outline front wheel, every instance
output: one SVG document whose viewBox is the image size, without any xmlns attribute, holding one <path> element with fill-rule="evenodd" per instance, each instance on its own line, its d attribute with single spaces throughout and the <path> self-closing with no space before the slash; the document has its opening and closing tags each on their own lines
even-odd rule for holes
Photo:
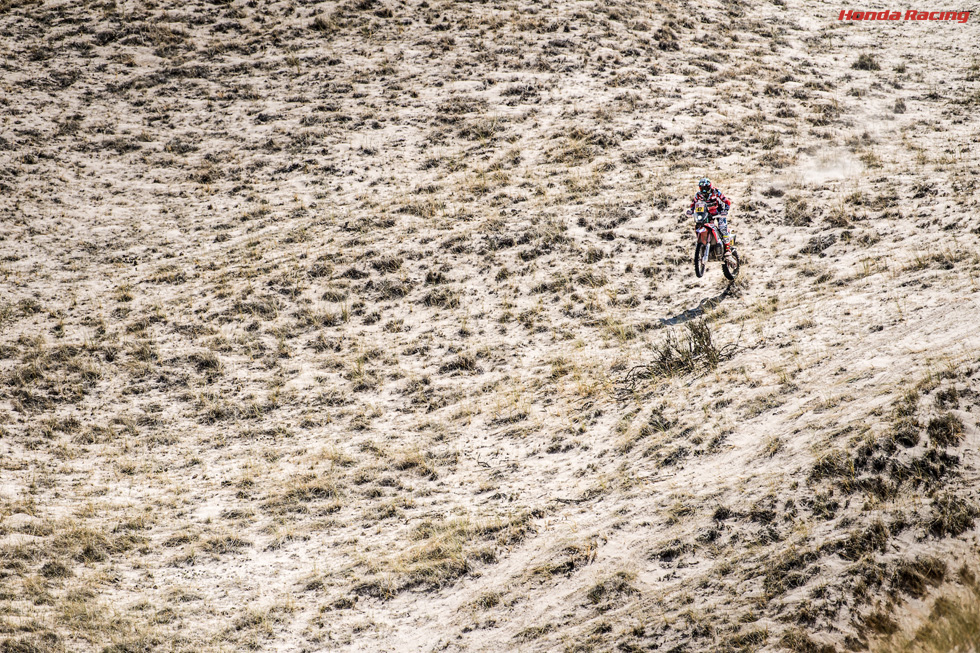
<svg viewBox="0 0 980 653">
<path fill-rule="evenodd" d="M 706 250 L 706 245 L 699 242 L 696 246 L 694 254 L 694 268 L 696 277 L 701 278 L 703 275 L 705 270 Z"/>
<path fill-rule="evenodd" d="M 731 254 L 735 262 L 733 266 L 729 266 L 728 262 L 723 262 L 723 272 L 726 278 L 730 281 L 734 281 L 739 272 L 740 266 L 739 258 L 736 250 L 732 247 Z"/>
</svg>

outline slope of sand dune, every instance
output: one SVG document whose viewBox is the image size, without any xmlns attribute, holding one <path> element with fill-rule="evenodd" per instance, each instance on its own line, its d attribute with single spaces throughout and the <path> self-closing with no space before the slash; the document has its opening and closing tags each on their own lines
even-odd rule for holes
<svg viewBox="0 0 980 653">
<path fill-rule="evenodd" d="M 795 2 L 472 2 L 357 0 L 338 2 L 6 2 L 0 11 L 0 651 L 588 651 L 897 650 L 927 623 L 954 634 L 953 620 L 976 609 L 980 352 L 977 226 L 980 77 L 973 23 L 840 22 L 834 5 Z M 704 174 L 731 198 L 743 272 L 729 285 L 715 262 L 700 280 L 693 275 L 691 226 L 683 211 Z"/>
</svg>

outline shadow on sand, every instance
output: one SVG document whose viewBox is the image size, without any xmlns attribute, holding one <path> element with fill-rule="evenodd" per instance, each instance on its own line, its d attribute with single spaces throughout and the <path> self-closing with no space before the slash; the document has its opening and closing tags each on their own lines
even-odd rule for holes
<svg viewBox="0 0 980 653">
<path fill-rule="evenodd" d="M 734 296 L 735 292 L 733 284 L 729 284 L 722 292 L 714 297 L 703 299 L 697 307 L 683 311 L 682 313 L 670 318 L 661 318 L 661 324 L 664 326 L 673 326 L 683 324 L 704 314 L 704 312 L 718 306 L 725 298 Z"/>
</svg>

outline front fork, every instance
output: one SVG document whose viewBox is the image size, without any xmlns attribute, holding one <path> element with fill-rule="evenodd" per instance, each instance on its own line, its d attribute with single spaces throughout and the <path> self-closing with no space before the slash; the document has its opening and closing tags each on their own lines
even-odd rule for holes
<svg viewBox="0 0 980 653">
<path fill-rule="evenodd" d="M 701 226 L 696 229 L 697 242 L 702 245 L 702 250 L 701 255 L 702 265 L 706 266 L 708 262 L 712 245 L 710 237 L 703 238 L 705 242 L 702 242 L 701 237 L 707 230 L 708 226 Z"/>
</svg>

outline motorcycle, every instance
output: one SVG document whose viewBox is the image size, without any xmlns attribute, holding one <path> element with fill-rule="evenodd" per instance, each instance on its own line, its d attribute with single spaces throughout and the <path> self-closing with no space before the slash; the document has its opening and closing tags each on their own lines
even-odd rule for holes
<svg viewBox="0 0 980 653">
<path fill-rule="evenodd" d="M 724 242 L 714 217 L 710 215 L 704 202 L 698 201 L 694 208 L 696 243 L 694 255 L 694 265 L 695 273 L 698 278 L 702 277 L 709 261 L 722 261 L 722 269 L 725 277 L 730 281 L 734 281 L 739 272 L 740 267 L 738 254 L 735 247 L 736 238 L 734 233 L 729 228 L 729 234 L 731 238 L 731 254 L 734 261 L 733 266 L 724 260 Z"/>
</svg>

